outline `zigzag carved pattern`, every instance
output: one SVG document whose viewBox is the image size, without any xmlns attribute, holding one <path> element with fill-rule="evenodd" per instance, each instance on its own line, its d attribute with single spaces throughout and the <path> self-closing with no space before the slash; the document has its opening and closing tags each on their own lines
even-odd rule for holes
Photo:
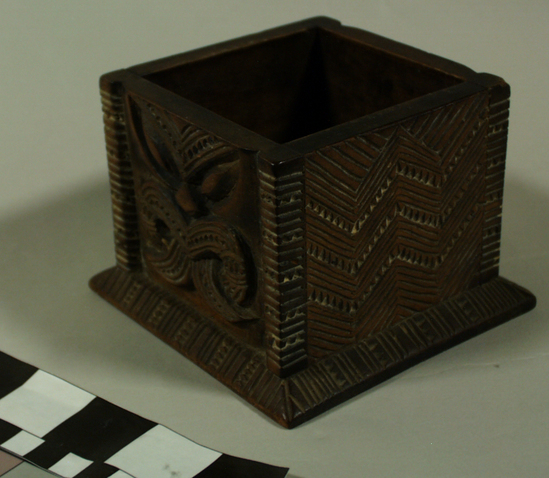
<svg viewBox="0 0 549 478">
<path fill-rule="evenodd" d="M 263 265 L 264 273 L 264 310 L 267 344 L 267 361 L 270 369 L 277 374 L 283 376 L 304 366 L 307 360 L 306 351 L 306 293 L 304 263 L 303 194 L 304 181 L 301 163 L 294 170 L 279 174 L 266 162 L 260 162 L 259 171 Z"/>
<path fill-rule="evenodd" d="M 137 269 L 141 267 L 140 256 L 140 243 L 138 235 L 138 223 L 135 199 L 132 167 L 129 156 L 123 98 L 118 90 L 121 84 L 115 83 L 107 85 L 102 85 L 100 92 L 102 105 L 108 164 L 112 200 L 115 244 L 116 261 L 119 266 L 125 270 Z"/>
<path fill-rule="evenodd" d="M 306 160 L 306 203 L 308 302 L 308 340 L 310 355 L 319 357 L 363 337 L 374 334 L 411 315 L 478 283 L 484 215 L 486 136 L 488 132 L 487 95 L 483 92 L 410 121 L 340 143 L 308 156 Z"/>
</svg>

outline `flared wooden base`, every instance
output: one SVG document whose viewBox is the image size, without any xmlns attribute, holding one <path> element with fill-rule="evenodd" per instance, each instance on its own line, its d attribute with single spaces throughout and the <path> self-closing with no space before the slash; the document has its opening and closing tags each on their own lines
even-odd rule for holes
<svg viewBox="0 0 549 478">
<path fill-rule="evenodd" d="M 292 428 L 412 366 L 452 346 L 532 309 L 537 301 L 530 292 L 503 278 L 497 278 L 427 310 L 413 315 L 395 325 L 325 358 L 313 362 L 305 369 L 287 378 L 280 378 L 267 369 L 265 351 L 245 345 L 209 318 L 201 315 L 188 303 L 154 284 L 140 272 L 129 273 L 115 267 L 98 274 L 90 282 L 91 289 L 201 367 L 281 425 Z"/>
</svg>

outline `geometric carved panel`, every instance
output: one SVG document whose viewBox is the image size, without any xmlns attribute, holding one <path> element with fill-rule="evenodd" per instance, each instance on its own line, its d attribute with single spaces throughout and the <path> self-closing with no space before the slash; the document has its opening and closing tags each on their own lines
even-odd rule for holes
<svg viewBox="0 0 549 478">
<path fill-rule="evenodd" d="M 352 138 L 310 154 L 305 160 L 308 297 L 308 349 L 311 356 L 320 357 L 364 337 L 371 335 L 479 283 L 482 235 L 483 228 L 488 95 L 481 93 L 394 126 Z"/>
</svg>

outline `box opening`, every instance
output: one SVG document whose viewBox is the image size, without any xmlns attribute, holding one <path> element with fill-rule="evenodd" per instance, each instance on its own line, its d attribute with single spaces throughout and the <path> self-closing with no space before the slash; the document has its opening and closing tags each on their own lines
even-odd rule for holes
<svg viewBox="0 0 549 478">
<path fill-rule="evenodd" d="M 271 140 L 281 144 L 300 138 L 462 82 L 460 78 L 372 47 L 321 28 L 314 28 L 231 51 L 148 75 L 146 79 Z"/>
</svg>

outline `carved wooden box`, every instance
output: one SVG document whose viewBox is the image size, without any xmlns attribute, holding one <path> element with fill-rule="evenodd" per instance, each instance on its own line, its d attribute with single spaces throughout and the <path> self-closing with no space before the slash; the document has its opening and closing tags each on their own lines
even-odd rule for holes
<svg viewBox="0 0 549 478">
<path fill-rule="evenodd" d="M 116 266 L 93 278 L 90 285 L 98 293 L 284 426 L 292 427 L 436 353 L 535 306 L 534 296 L 498 275 L 502 196 L 508 122 L 509 87 L 501 78 L 476 73 L 463 66 L 325 18 L 316 18 L 239 39 L 107 74 L 100 79 L 114 215 Z"/>
</svg>

